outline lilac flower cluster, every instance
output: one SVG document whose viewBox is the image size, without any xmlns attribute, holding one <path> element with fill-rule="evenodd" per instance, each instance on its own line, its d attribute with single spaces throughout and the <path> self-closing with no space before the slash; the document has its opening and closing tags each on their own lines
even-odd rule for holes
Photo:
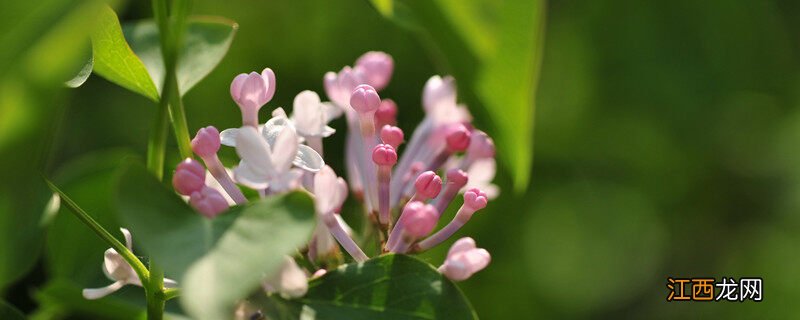
<svg viewBox="0 0 800 320">
<path fill-rule="evenodd" d="M 221 131 L 211 126 L 200 129 L 192 141 L 192 149 L 205 165 L 188 158 L 177 166 L 172 181 L 176 191 L 187 198 L 189 204 L 206 217 L 212 218 L 226 211 L 230 206 L 244 204 L 248 201 L 238 186 L 255 189 L 261 197 L 303 188 L 314 195 L 318 224 L 308 248 L 309 257 L 316 260 L 339 251 L 337 243 L 357 261 L 366 261 L 368 257 L 352 237 L 352 231 L 338 214 L 350 190 L 362 201 L 368 218 L 375 230 L 383 252 L 412 253 L 425 251 L 449 239 L 498 193 L 497 187 L 491 184 L 495 172 L 494 145 L 489 135 L 471 126 L 471 116 L 464 105 L 458 104 L 454 78 L 434 76 L 426 83 L 422 97 L 425 116 L 406 143 L 404 131 L 396 126 L 398 107 L 394 101 L 381 98 L 378 93 L 389 84 L 394 68 L 394 60 L 384 52 L 368 52 L 357 60 L 354 67 L 345 67 L 338 72 L 328 72 L 324 77 L 325 93 L 330 101 L 324 103 L 314 91 L 303 91 L 295 97 L 291 116 L 281 108 L 275 109 L 267 123 L 259 123 L 258 111 L 273 98 L 276 86 L 275 74 L 271 69 L 235 76 L 230 88 L 231 96 L 241 110 L 243 127 Z M 491 258 L 487 251 L 476 247 L 474 240 L 466 237 L 455 242 L 439 270 L 452 280 L 463 280 L 487 266 Z M 323 162 L 323 139 L 337 132 L 327 123 L 343 115 L 347 124 L 346 155 L 347 183 Z M 222 145 L 234 147 L 241 160 L 232 170 L 224 167 L 217 154 Z M 460 192 L 464 200 L 452 221 L 434 233 L 440 218 Z M 264 285 L 267 289 L 279 287 L 290 288 L 279 292 L 295 296 L 305 294 L 301 279 L 285 285 Z M 287 270 L 298 269 L 293 261 L 287 263 Z M 402 145 L 402 155 L 397 154 Z"/>
</svg>

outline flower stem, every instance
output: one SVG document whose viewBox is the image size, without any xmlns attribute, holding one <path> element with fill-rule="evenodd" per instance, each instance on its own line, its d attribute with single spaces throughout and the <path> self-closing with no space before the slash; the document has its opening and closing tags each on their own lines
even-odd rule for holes
<svg viewBox="0 0 800 320">
<path fill-rule="evenodd" d="M 147 169 L 156 176 L 159 180 L 163 180 L 163 174 L 165 154 L 168 122 L 168 108 L 163 103 L 159 103 L 159 108 L 156 120 L 153 124 L 153 127 L 149 138 L 147 152 Z"/>
<path fill-rule="evenodd" d="M 115 238 L 80 207 L 48 179 L 44 179 L 52 191 L 56 192 L 60 196 L 61 200 L 77 218 L 91 229 L 102 239 L 118 252 L 135 271 L 143 283 L 147 283 L 150 278 L 150 273 L 143 263 L 124 245 Z"/>
<path fill-rule="evenodd" d="M 163 286 L 163 271 L 155 264 L 151 260 L 150 265 L 150 276 L 149 281 L 143 283 L 145 289 L 147 300 L 147 310 L 148 320 L 162 320 L 165 305 L 166 297 Z"/>
</svg>

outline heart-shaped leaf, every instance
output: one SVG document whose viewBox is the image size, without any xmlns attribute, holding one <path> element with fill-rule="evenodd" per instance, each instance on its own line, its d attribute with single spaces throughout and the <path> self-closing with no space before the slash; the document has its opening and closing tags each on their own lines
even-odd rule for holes
<svg viewBox="0 0 800 320">
<path fill-rule="evenodd" d="M 437 271 L 433 266 L 410 256 L 389 254 L 372 259 L 363 263 L 344 265 L 310 282 L 308 292 L 303 298 L 292 300 L 284 300 L 275 296 L 256 300 L 257 305 L 263 308 L 263 312 L 276 319 L 453 319 L 478 319 L 468 301 L 457 286 Z"/>
<path fill-rule="evenodd" d="M 229 318 L 236 302 L 246 297 L 259 286 L 264 276 L 272 274 L 280 265 L 285 255 L 293 253 L 308 240 L 313 229 L 315 220 L 312 200 L 304 191 L 269 197 L 245 206 L 236 207 L 211 220 L 195 212 L 173 192 L 166 188 L 141 165 L 131 164 L 124 168 L 119 178 L 118 195 L 118 210 L 132 233 L 134 241 L 141 243 L 146 252 L 164 269 L 166 276 L 178 279 L 182 290 L 181 300 L 185 309 L 196 319 L 218 319 Z"/>
<path fill-rule="evenodd" d="M 184 37 L 184 42 L 178 59 L 177 74 L 179 89 L 182 96 L 213 70 L 226 54 L 232 42 L 238 26 L 234 21 L 219 17 L 190 17 Z M 143 20 L 127 24 L 123 27 L 123 31 L 135 53 L 141 58 L 156 86 L 160 91 L 164 80 L 165 73 L 160 46 L 158 29 L 156 23 L 152 20 Z"/>
<path fill-rule="evenodd" d="M 101 12 L 96 29 L 91 35 L 94 61 L 94 71 L 108 80 L 130 90 L 140 94 L 154 101 L 158 100 L 159 96 L 157 88 L 151 79 L 145 66 L 139 58 L 131 49 L 125 39 L 116 13 L 109 7 L 105 7 Z"/>
</svg>

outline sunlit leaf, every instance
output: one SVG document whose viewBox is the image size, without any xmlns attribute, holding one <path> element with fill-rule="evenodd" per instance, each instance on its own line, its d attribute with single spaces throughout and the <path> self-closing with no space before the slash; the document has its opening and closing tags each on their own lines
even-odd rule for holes
<svg viewBox="0 0 800 320">
<path fill-rule="evenodd" d="M 314 225 L 312 200 L 305 192 L 298 192 L 272 196 L 245 206 L 235 207 L 212 220 L 206 218 L 195 212 L 174 193 L 163 186 L 142 165 L 132 164 L 124 169 L 120 176 L 118 194 L 118 209 L 133 235 L 134 241 L 140 242 L 147 253 L 165 270 L 166 276 L 178 279 L 182 289 L 181 301 L 185 309 L 194 317 L 200 319 L 227 319 L 232 313 L 235 302 L 245 298 L 250 292 L 259 287 L 263 276 L 273 273 L 283 260 L 283 256 L 294 253 L 296 249 L 308 241 Z"/>
<path fill-rule="evenodd" d="M 140 94 L 154 101 L 158 100 L 159 95 L 155 85 L 151 79 L 145 66 L 132 50 L 126 41 L 116 14 L 110 7 L 106 7 L 102 12 L 95 30 L 92 35 L 92 43 L 94 59 L 94 72 L 115 83 L 125 88 Z"/>
<path fill-rule="evenodd" d="M 304 297 L 294 300 L 285 300 L 275 297 L 255 300 L 269 316 L 279 319 L 469 319 L 478 319 L 471 306 L 458 287 L 427 263 L 406 255 L 385 255 L 359 264 L 344 265 L 310 282 L 308 292 Z"/>
<path fill-rule="evenodd" d="M 180 92 L 183 95 L 212 71 L 227 53 L 238 27 L 234 21 L 219 17 L 192 17 L 189 21 L 184 38 L 184 42 L 178 60 L 177 74 Z M 123 31 L 133 50 L 143 61 L 158 90 L 162 89 L 165 73 L 159 39 L 158 28 L 153 20 L 144 20 L 124 25 Z"/>
<path fill-rule="evenodd" d="M 80 87 L 90 76 L 93 68 L 94 62 L 93 57 L 90 57 L 87 61 L 81 68 L 77 74 L 71 79 L 66 82 L 65 84 L 67 87 L 74 88 Z"/>
</svg>

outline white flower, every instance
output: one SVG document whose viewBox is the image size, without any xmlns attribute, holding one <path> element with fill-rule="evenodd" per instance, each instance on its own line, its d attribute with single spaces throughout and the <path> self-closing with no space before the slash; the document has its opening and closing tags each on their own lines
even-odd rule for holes
<svg viewBox="0 0 800 320">
<path fill-rule="evenodd" d="M 263 289 L 269 293 L 278 293 L 284 298 L 288 299 L 302 297 L 308 291 L 308 277 L 304 271 L 296 263 L 293 258 L 284 255 L 284 261 L 279 270 L 272 276 L 264 281 L 262 284 Z"/>
<path fill-rule="evenodd" d="M 294 130 L 283 130 L 277 138 L 271 148 L 266 139 L 257 132 L 255 128 L 245 126 L 239 130 L 236 140 L 236 150 L 241 159 L 240 163 L 234 170 L 234 175 L 237 182 L 254 189 L 265 189 L 269 187 L 273 192 L 281 192 L 299 187 L 299 179 L 302 174 L 299 170 L 291 169 L 292 159 L 297 152 L 298 143 Z"/>
<path fill-rule="evenodd" d="M 266 140 L 267 145 L 275 149 L 275 145 L 278 135 L 286 129 L 290 130 L 294 133 L 297 147 L 292 162 L 296 166 L 307 171 L 316 172 L 325 164 L 322 158 L 316 151 L 305 145 L 299 144 L 300 140 L 297 138 L 295 125 L 292 122 L 286 115 L 282 108 L 277 108 L 273 113 L 273 117 L 263 125 L 259 126 L 257 130 L 261 133 L 262 138 Z M 254 128 L 251 126 L 246 126 L 242 128 L 232 128 L 224 130 L 220 133 L 221 144 L 232 147 L 237 147 L 237 138 L 241 130 L 245 128 Z"/>
<path fill-rule="evenodd" d="M 84 289 L 82 292 L 84 298 L 92 300 L 104 297 L 118 290 L 124 286 L 129 284 L 137 286 L 142 286 L 141 281 L 134 269 L 128 263 L 115 249 L 109 247 L 104 254 L 104 262 L 102 267 L 103 271 L 108 278 L 114 282 L 106 287 L 89 289 Z M 124 228 L 120 228 L 125 238 L 126 246 L 132 252 L 132 237 L 130 232 Z M 164 278 L 164 287 L 176 287 L 177 283 L 173 280 Z"/>
<path fill-rule="evenodd" d="M 342 109 L 330 103 L 323 103 L 316 92 L 307 90 L 299 93 L 294 99 L 291 120 L 300 136 L 307 137 L 327 137 L 335 133 L 335 130 L 326 124 L 342 114 Z"/>
</svg>

